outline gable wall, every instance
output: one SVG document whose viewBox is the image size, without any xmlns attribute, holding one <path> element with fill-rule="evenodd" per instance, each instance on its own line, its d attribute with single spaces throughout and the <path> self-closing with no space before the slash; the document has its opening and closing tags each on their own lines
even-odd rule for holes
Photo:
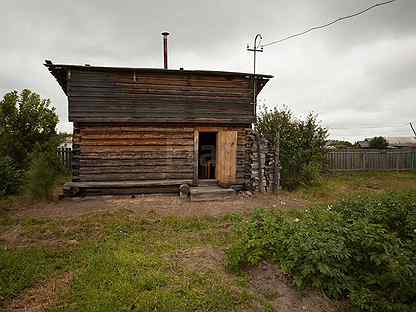
<svg viewBox="0 0 416 312">
<path fill-rule="evenodd" d="M 254 112 L 249 78 L 229 76 L 216 76 L 198 75 L 186 73 L 148 73 L 129 71 L 107 71 L 89 70 L 73 68 L 68 70 L 68 76 L 69 120 L 77 122 L 169 122 L 196 123 L 227 124 L 250 124 L 254 119 Z"/>
</svg>

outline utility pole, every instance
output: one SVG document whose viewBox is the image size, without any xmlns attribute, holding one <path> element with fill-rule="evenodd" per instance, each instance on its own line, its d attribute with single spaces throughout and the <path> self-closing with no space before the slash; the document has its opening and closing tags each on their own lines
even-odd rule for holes
<svg viewBox="0 0 416 312">
<path fill-rule="evenodd" d="M 409 122 L 411 128 L 413 132 L 415 137 L 416 137 L 416 132 L 412 124 L 412 122 Z"/>
<path fill-rule="evenodd" d="M 257 89 L 256 70 L 256 53 L 259 52 L 263 52 L 263 48 L 262 46 L 259 50 L 260 44 L 260 40 L 262 40 L 262 38 L 261 34 L 257 34 L 255 37 L 254 42 L 253 48 L 250 48 L 249 44 L 248 46 L 247 44 L 247 51 L 253 52 L 253 96 L 254 114 L 257 119 L 257 94 L 256 87 Z M 256 41 L 259 40 L 258 42 Z"/>
<path fill-rule="evenodd" d="M 256 87 L 257 89 L 256 70 L 256 52 L 263 52 L 263 48 L 259 48 L 260 44 L 260 40 L 262 40 L 261 34 L 256 34 L 254 41 L 253 48 L 250 48 L 249 44 L 247 44 L 247 51 L 253 52 L 253 97 L 254 115 L 257 122 L 257 94 Z M 260 137 L 257 132 L 255 134 L 256 142 L 257 146 L 258 160 L 258 165 L 259 191 L 262 192 L 264 191 L 262 169 L 263 171 L 262 159 L 261 146 Z M 257 39 L 259 41 L 257 44 Z M 254 130 L 254 123 L 253 128 Z"/>
</svg>

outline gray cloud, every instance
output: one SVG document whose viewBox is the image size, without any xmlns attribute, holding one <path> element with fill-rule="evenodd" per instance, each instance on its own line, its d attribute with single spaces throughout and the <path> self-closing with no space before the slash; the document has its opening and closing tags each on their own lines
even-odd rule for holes
<svg viewBox="0 0 416 312">
<path fill-rule="evenodd" d="M 375 2 L 367 0 L 336 1 L 332 0 L 262 1 L 190 1 L 186 0 L 172 1 L 155 0 L 151 1 L 46 1 L 10 1 L 2 4 L 0 59 L 0 96 L 12 89 L 30 88 L 51 99 L 59 112 L 61 130 L 70 130 L 71 126 L 67 121 L 67 100 L 58 85 L 42 65 L 45 57 L 61 63 L 148 67 L 162 66 L 161 31 L 170 30 L 170 67 L 175 68 L 251 71 L 253 58 L 244 48 L 257 32 L 262 32 L 265 43 L 369 6 Z M 352 20 L 337 24 L 325 31 L 318 31 L 282 44 L 268 47 L 260 57 L 258 67 L 262 72 L 276 76 L 263 91 L 259 101 L 268 105 L 288 105 L 296 114 L 303 115 L 310 111 L 318 113 L 324 125 L 328 126 L 332 137 L 354 140 L 362 137 L 378 135 L 410 135 L 408 120 L 416 121 L 415 105 L 416 91 L 416 18 L 416 2 L 412 0 L 399 0 L 393 4 L 378 8 Z"/>
</svg>

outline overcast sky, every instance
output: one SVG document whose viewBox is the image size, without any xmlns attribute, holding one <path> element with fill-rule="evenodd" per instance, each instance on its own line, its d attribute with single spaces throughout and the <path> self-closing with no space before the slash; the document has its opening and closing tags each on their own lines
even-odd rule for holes
<svg viewBox="0 0 416 312">
<path fill-rule="evenodd" d="M 58 84 L 42 64 L 45 59 L 60 63 L 137 67 L 163 67 L 161 31 L 169 31 L 169 68 L 176 68 L 251 72 L 252 68 L 252 55 L 245 50 L 247 43 L 252 44 L 255 34 L 261 32 L 266 43 L 367 7 L 379 0 L 282 0 L 256 1 L 228 0 L 122 1 L 55 1 L 2 1 L 0 9 L 0 96 L 11 90 L 29 88 L 52 100 L 60 117 L 59 131 L 71 131 L 72 126 L 67 119 L 67 99 Z M 288 106 L 300 117 L 312 111 L 318 114 L 324 126 L 328 127 L 332 138 L 355 140 L 376 135 L 393 136 L 411 136 L 409 121 L 416 122 L 416 0 L 399 0 L 391 4 L 377 8 L 358 17 L 283 43 L 267 47 L 258 59 L 258 71 L 275 76 L 262 91 L 259 102 L 267 105 Z"/>
</svg>

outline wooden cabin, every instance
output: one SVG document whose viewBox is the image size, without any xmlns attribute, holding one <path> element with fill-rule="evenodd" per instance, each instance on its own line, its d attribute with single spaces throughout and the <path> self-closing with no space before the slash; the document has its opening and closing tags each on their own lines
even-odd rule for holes
<svg viewBox="0 0 416 312">
<path fill-rule="evenodd" d="M 255 120 L 255 108 L 253 104 L 254 79 L 252 74 L 234 72 L 158 69 L 104 67 L 55 64 L 47 60 L 45 65 L 58 82 L 68 98 L 69 121 L 73 122 L 74 135 L 73 148 L 72 181 L 65 187 L 73 194 L 123 194 L 162 192 L 177 192 L 180 184 L 198 185 L 203 181 L 211 181 L 223 186 L 244 186 L 244 170 L 248 162 L 245 151 L 246 136 Z M 256 75 L 256 90 L 258 94 L 272 76 L 268 75 Z"/>
</svg>

